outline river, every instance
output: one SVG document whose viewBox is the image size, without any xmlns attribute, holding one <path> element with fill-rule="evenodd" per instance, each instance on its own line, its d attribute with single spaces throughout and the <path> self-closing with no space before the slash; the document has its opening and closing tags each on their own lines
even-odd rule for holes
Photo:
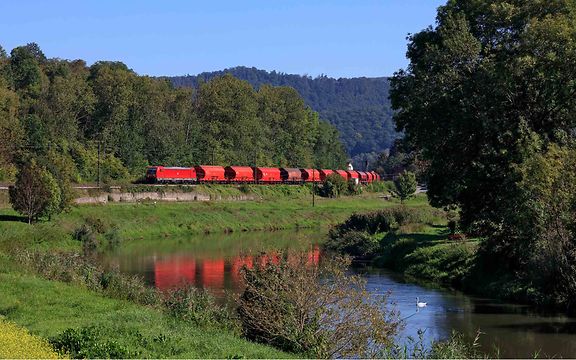
<svg viewBox="0 0 576 360">
<path fill-rule="evenodd" d="M 576 358 L 576 319 L 558 315 L 540 315 L 529 307 L 502 303 L 493 300 L 468 296 L 456 291 L 432 288 L 406 282 L 401 275 L 384 270 L 362 272 L 370 291 L 379 293 L 390 291 L 389 301 L 396 306 L 406 325 L 398 339 L 402 343 L 408 342 L 409 337 L 418 338 L 418 330 L 423 331 L 425 345 L 435 340 L 448 338 L 453 330 L 463 333 L 471 341 L 480 330 L 480 350 L 493 356 L 506 357 L 561 357 Z M 240 292 L 242 287 L 238 271 L 243 265 L 251 266 L 255 261 L 266 262 L 277 262 L 279 251 L 291 249 L 306 252 L 311 263 L 318 263 L 321 256 L 320 246 L 325 236 L 326 230 L 302 230 L 298 231 L 253 232 L 199 235 L 182 238 L 163 238 L 159 240 L 141 240 L 127 244 L 116 251 L 104 255 L 103 262 L 109 266 L 116 266 L 123 272 L 142 275 L 150 285 L 162 289 L 167 289 L 186 284 L 207 289 L 222 300 L 227 292 Z M 426 307 L 418 309 L 416 305 L 416 297 L 427 303 Z"/>
</svg>

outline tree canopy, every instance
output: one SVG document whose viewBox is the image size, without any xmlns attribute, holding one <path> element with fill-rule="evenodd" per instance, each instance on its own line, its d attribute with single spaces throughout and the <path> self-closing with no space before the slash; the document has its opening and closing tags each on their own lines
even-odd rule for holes
<svg viewBox="0 0 576 360">
<path fill-rule="evenodd" d="M 174 87 L 168 80 L 138 75 L 123 63 L 102 61 L 89 66 L 82 60 L 47 59 L 36 43 L 14 48 L 9 54 L 0 50 L 0 180 L 14 180 L 17 164 L 33 158 L 50 171 L 58 181 L 96 181 L 99 152 L 103 180 L 133 179 L 142 174 L 145 165 L 164 165 L 187 166 L 214 162 L 220 165 L 301 166 L 341 167 L 345 165 L 346 155 L 334 127 L 319 119 L 318 114 L 310 109 L 293 88 L 265 86 L 256 91 L 249 83 L 228 75 L 211 79 L 195 89 Z"/>
<path fill-rule="evenodd" d="M 391 84 L 391 97 L 398 129 L 405 132 L 407 143 L 418 151 L 427 166 L 428 194 L 433 205 L 460 208 L 462 225 L 466 231 L 483 237 L 478 265 L 494 275 L 495 282 L 513 278 L 515 292 L 547 302 L 576 310 L 576 269 L 573 265 L 576 258 L 576 202 L 572 194 L 576 185 L 574 166 L 576 114 L 576 0 L 451 0 L 438 10 L 436 25 L 410 36 L 408 50 L 409 66 L 395 75 Z"/>
<path fill-rule="evenodd" d="M 341 139 L 358 168 L 363 168 L 363 160 L 367 155 L 371 162 L 375 160 L 376 154 L 392 146 L 393 141 L 400 136 L 395 130 L 389 98 L 389 79 L 384 77 L 378 78 L 343 78 L 335 79 L 323 75 L 315 78 L 308 76 L 287 74 L 274 71 L 270 72 L 254 68 L 242 67 L 237 67 L 219 71 L 207 72 L 194 76 L 179 76 L 169 78 L 175 86 L 182 87 L 199 88 L 201 84 L 214 78 L 230 74 L 249 83 L 256 89 L 261 89 L 266 86 L 292 87 L 298 92 L 308 106 L 319 113 L 320 117 L 336 127 L 341 135 Z"/>
<path fill-rule="evenodd" d="M 407 55 L 410 61 L 408 68 L 397 73 L 393 79 L 391 97 L 398 129 L 406 133 L 407 140 L 421 150 L 423 156 L 428 162 L 429 195 L 433 204 L 440 206 L 461 205 L 464 223 L 497 229 L 502 226 L 502 214 L 495 210 L 515 203 L 520 175 L 516 169 L 525 159 L 547 147 L 549 143 L 565 143 L 572 135 L 576 120 L 576 16 L 574 0 L 498 1 L 478 0 L 474 1 L 452 0 L 438 9 L 437 25 L 410 36 Z"/>
</svg>

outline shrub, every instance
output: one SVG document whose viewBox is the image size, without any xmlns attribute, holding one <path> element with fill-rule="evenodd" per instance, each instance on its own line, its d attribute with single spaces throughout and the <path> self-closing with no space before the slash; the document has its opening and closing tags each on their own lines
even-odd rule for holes
<svg viewBox="0 0 576 360">
<path fill-rule="evenodd" d="M 244 335 L 251 340 L 272 345 L 283 350 L 317 358 L 342 357 L 373 357 L 391 344 L 399 326 L 397 314 L 382 304 L 387 304 L 386 298 L 368 293 L 365 288 L 365 282 L 356 276 L 349 276 L 345 274 L 349 261 L 339 260 L 327 261 L 318 267 L 309 265 L 307 256 L 288 254 L 277 264 L 256 265 L 253 269 L 243 268 L 243 275 L 246 287 L 239 301 L 238 312 Z"/>
<path fill-rule="evenodd" d="M 375 181 L 365 186 L 365 190 L 368 192 L 375 193 L 380 193 L 391 192 L 395 190 L 395 186 L 393 182 L 389 181 Z"/>
<path fill-rule="evenodd" d="M 88 327 L 79 329 L 68 329 L 50 340 L 50 342 L 58 352 L 70 354 L 71 358 L 78 359 L 109 358 L 107 359 L 128 358 L 137 355 L 131 352 L 124 346 L 119 345 L 115 340 L 105 339 L 99 327 Z"/>
<path fill-rule="evenodd" d="M 417 189 L 417 183 L 415 174 L 411 172 L 405 171 L 399 175 L 394 182 L 396 187 L 395 191 L 395 195 L 400 199 L 402 203 L 414 195 Z"/>
<path fill-rule="evenodd" d="M 173 317 L 199 325 L 210 325 L 229 326 L 234 323 L 228 310 L 218 305 L 215 301 L 214 297 L 205 291 L 192 287 L 185 287 L 173 290 L 164 298 L 164 305 L 168 313 Z"/>
<path fill-rule="evenodd" d="M 82 242 L 82 247 L 84 254 L 93 254 L 97 249 L 99 245 L 99 242 L 91 227 L 85 224 L 83 224 L 75 230 L 73 234 L 73 238 L 78 241 Z"/>
<path fill-rule="evenodd" d="M 390 231 L 393 228 L 409 224 L 421 223 L 432 224 L 438 218 L 443 216 L 443 212 L 434 209 L 422 208 L 410 208 L 402 206 L 396 206 L 398 207 L 388 208 L 374 212 L 351 215 L 345 222 L 338 225 L 331 232 L 331 237 L 337 237 L 349 230 L 362 231 L 373 234 Z"/>
<path fill-rule="evenodd" d="M 10 201 L 14 210 L 24 215 L 28 218 L 28 224 L 42 216 L 50 216 L 60 211 L 61 193 L 59 186 L 53 176 L 44 168 L 37 165 L 35 161 L 30 162 L 19 169 L 15 185 L 9 188 Z"/>
<path fill-rule="evenodd" d="M 345 232 L 337 241 L 328 241 L 325 245 L 326 250 L 341 254 L 346 254 L 355 257 L 370 257 L 375 254 L 379 246 L 379 241 L 365 232 L 355 231 L 354 230 Z"/>
<path fill-rule="evenodd" d="M 454 286 L 461 284 L 464 278 L 468 273 L 472 265 L 473 258 L 475 251 L 470 245 L 464 244 L 438 244 L 438 245 L 416 248 L 410 254 L 403 256 L 406 268 L 405 273 L 406 275 L 429 280 L 439 283 Z"/>
<path fill-rule="evenodd" d="M 346 195 L 350 193 L 347 180 L 338 174 L 331 174 L 326 177 L 319 189 L 319 194 L 324 197 L 335 198 L 339 196 Z"/>
<path fill-rule="evenodd" d="M 383 245 L 381 254 L 375 261 L 378 266 L 390 268 L 398 271 L 402 271 L 406 265 L 405 262 L 405 256 L 411 253 L 418 248 L 418 243 L 415 239 L 409 238 L 401 238 L 396 240 L 394 236 L 386 236 L 383 240 Z M 394 238 L 394 242 L 390 242 L 390 238 Z"/>
<path fill-rule="evenodd" d="M 120 242 L 120 238 L 119 231 L 117 227 L 114 227 L 107 232 L 106 232 L 104 236 L 107 242 L 108 247 L 112 249 L 116 248 L 119 246 Z"/>
<path fill-rule="evenodd" d="M 116 270 L 106 270 L 94 264 L 88 257 L 73 253 L 48 253 L 23 251 L 16 255 L 17 261 L 47 279 L 83 285 L 91 290 L 96 291 L 113 298 L 126 300 L 145 305 L 157 305 L 161 303 L 160 294 L 153 288 L 146 285 L 142 278 L 135 276 L 123 274 Z"/>
</svg>

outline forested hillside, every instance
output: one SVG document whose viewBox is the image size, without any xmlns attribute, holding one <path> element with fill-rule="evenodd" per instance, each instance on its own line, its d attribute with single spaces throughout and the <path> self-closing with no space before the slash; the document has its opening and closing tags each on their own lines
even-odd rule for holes
<svg viewBox="0 0 576 360">
<path fill-rule="evenodd" d="M 197 87 L 199 83 L 207 81 L 215 77 L 230 74 L 240 79 L 248 81 L 253 87 L 258 88 L 265 84 L 276 86 L 290 86 L 297 90 L 311 108 L 319 113 L 321 118 L 336 126 L 350 155 L 357 158 L 359 154 L 366 153 L 379 152 L 390 147 L 397 136 L 392 118 L 388 96 L 389 88 L 389 82 L 387 78 L 345 78 L 335 79 L 324 76 L 313 78 L 306 76 L 284 74 L 273 71 L 269 72 L 254 68 L 236 67 L 222 71 L 202 73 L 196 76 L 183 76 L 170 78 L 174 85 L 181 87 Z"/>
<path fill-rule="evenodd" d="M 318 114 L 309 108 L 294 88 L 263 86 L 256 91 L 250 84 L 229 75 L 212 79 L 196 89 L 176 88 L 167 80 L 138 75 L 122 62 L 97 62 L 90 67 L 82 60 L 47 59 L 37 44 L 32 43 L 12 50 L 9 54 L 0 47 L 0 181 L 13 181 L 19 164 L 34 161 L 51 172 L 60 181 L 86 182 L 97 180 L 98 157 L 103 180 L 129 180 L 143 174 L 146 165 L 155 164 L 188 166 L 203 163 L 272 166 L 313 166 L 333 168 L 345 166 L 346 155 L 334 126 L 319 120 Z"/>
</svg>

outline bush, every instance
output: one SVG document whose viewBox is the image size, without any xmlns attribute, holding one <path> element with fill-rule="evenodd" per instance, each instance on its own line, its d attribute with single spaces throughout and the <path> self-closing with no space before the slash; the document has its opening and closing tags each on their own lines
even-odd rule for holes
<svg viewBox="0 0 576 360">
<path fill-rule="evenodd" d="M 404 257 L 406 269 L 405 272 L 406 275 L 429 280 L 447 285 L 455 286 L 461 284 L 463 279 L 467 274 L 472 265 L 473 257 L 475 252 L 468 244 L 440 244 L 432 246 L 421 247 Z"/>
<path fill-rule="evenodd" d="M 382 251 L 380 255 L 375 261 L 376 264 L 381 267 L 386 267 L 398 271 L 403 271 L 406 265 L 404 257 L 413 252 L 419 245 L 415 239 L 409 238 L 403 238 L 397 239 L 393 236 L 388 236 L 383 239 Z"/>
<path fill-rule="evenodd" d="M 353 214 L 344 222 L 331 229 L 329 233 L 329 239 L 325 242 L 324 246 L 326 250 L 333 251 L 350 256 L 373 257 L 379 249 L 379 242 L 374 239 L 373 235 L 389 232 L 395 228 L 397 232 L 421 224 L 432 224 L 439 218 L 444 216 L 444 212 L 435 209 L 423 208 L 410 208 L 403 206 L 399 206 L 362 214 Z M 383 241 L 385 246 L 386 238 Z"/>
<path fill-rule="evenodd" d="M 362 231 L 372 234 L 387 232 L 396 227 L 411 224 L 420 223 L 431 224 L 440 217 L 444 216 L 443 212 L 434 209 L 422 208 L 410 208 L 402 206 L 392 207 L 370 213 L 356 214 L 351 215 L 345 222 L 338 225 L 330 232 L 330 237 L 337 237 L 349 230 Z"/>
<path fill-rule="evenodd" d="M 89 289 L 113 298 L 126 300 L 145 305 L 160 305 L 161 295 L 153 288 L 146 285 L 142 278 L 135 276 L 123 274 L 116 270 L 106 270 L 96 265 L 87 257 L 74 253 L 49 253 L 24 251 L 16 254 L 16 260 L 24 266 L 29 268 L 47 279 L 77 284 L 85 286 Z"/>
<path fill-rule="evenodd" d="M 349 262 L 342 260 L 326 261 L 319 268 L 309 264 L 307 256 L 288 254 L 277 264 L 256 265 L 253 269 L 243 268 L 243 275 L 246 287 L 239 301 L 238 312 L 244 335 L 251 340 L 272 345 L 280 349 L 310 357 L 322 358 L 341 357 L 373 357 L 391 344 L 399 326 L 397 315 L 394 311 L 386 307 L 386 298 L 368 293 L 365 288 L 365 282 L 356 276 L 349 276 L 345 274 Z"/>
<path fill-rule="evenodd" d="M 326 177 L 319 189 L 319 194 L 324 197 L 335 198 L 341 196 L 350 194 L 349 188 L 348 181 L 338 174 L 331 174 Z"/>
<path fill-rule="evenodd" d="M 387 193 L 391 192 L 395 190 L 395 186 L 393 182 L 391 181 L 375 181 L 365 186 L 365 191 L 373 193 Z"/>
<path fill-rule="evenodd" d="M 10 202 L 15 210 L 28 218 L 28 224 L 42 216 L 50 216 L 61 211 L 60 205 L 61 201 L 61 190 L 53 176 L 44 168 L 32 161 L 22 166 L 19 170 L 15 184 L 9 190 Z"/>
<path fill-rule="evenodd" d="M 226 326 L 230 327 L 234 322 L 231 318 L 229 311 L 216 303 L 214 297 L 205 291 L 192 287 L 185 287 L 173 290 L 164 298 L 164 305 L 168 313 L 174 317 L 182 320 L 191 322 L 197 325 Z"/>
<path fill-rule="evenodd" d="M 329 251 L 341 254 L 346 254 L 355 257 L 370 257 L 375 254 L 379 247 L 379 241 L 365 232 L 355 231 L 346 231 L 339 239 L 339 241 L 327 242 L 325 249 Z"/>
<path fill-rule="evenodd" d="M 414 195 L 417 189 L 417 183 L 415 174 L 411 172 L 405 171 L 399 175 L 394 181 L 396 189 L 394 194 L 400 199 L 402 203 Z"/>
<path fill-rule="evenodd" d="M 110 359 L 127 358 L 136 356 L 137 354 L 132 353 L 125 347 L 120 345 L 114 340 L 104 338 L 99 328 L 95 327 L 89 327 L 78 329 L 68 329 L 63 332 L 49 341 L 59 353 L 68 354 L 74 359 L 82 359 L 105 358 Z"/>
</svg>

